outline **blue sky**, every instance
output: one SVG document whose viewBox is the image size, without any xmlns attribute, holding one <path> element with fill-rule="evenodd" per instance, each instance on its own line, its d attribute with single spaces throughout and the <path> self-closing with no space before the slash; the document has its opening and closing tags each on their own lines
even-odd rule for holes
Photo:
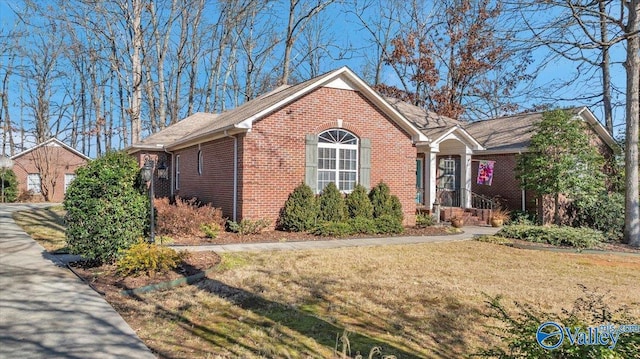
<svg viewBox="0 0 640 359">
<path fill-rule="evenodd" d="M 349 16 L 336 10 L 329 10 L 327 17 L 331 19 L 331 35 L 337 48 L 345 48 L 349 46 L 360 48 L 366 45 L 362 42 L 363 32 L 355 21 L 350 21 Z M 546 67 L 537 78 L 536 84 L 541 85 L 549 83 L 556 83 L 567 80 L 576 74 L 579 70 L 576 63 L 565 60 L 558 59 Z M 600 84 L 598 73 L 590 72 L 582 75 L 581 83 L 565 87 L 554 93 L 557 99 L 572 99 L 598 88 Z M 362 76 L 363 58 L 360 56 L 353 56 L 347 59 L 333 60 L 328 58 L 322 64 L 322 70 L 328 71 L 341 66 L 348 66 Z M 625 83 L 625 75 L 624 70 L 620 63 L 624 60 L 624 52 L 622 46 L 617 46 L 612 53 L 613 61 L 619 63 L 612 67 L 613 77 L 613 83 L 623 87 Z M 8 6 L 18 7 L 21 1 L 11 0 L 0 0 L 0 26 L 5 30 L 14 23 L 14 17 Z M 614 111 L 614 117 L 617 130 L 623 130 L 624 107 L 617 107 Z M 399 82 L 392 70 L 387 67 L 384 77 L 385 83 L 398 86 Z M 565 101 L 558 101 L 554 104 L 558 107 L 582 105 L 584 103 L 569 100 Z M 602 109 L 598 106 L 590 108 L 599 118 L 603 119 Z M 524 109 L 530 104 L 531 98 L 521 98 L 519 102 Z M 19 118 L 19 110 L 16 106 L 12 106 L 12 119 Z M 544 51 L 539 51 L 536 55 L 537 62 L 542 61 Z M 4 64 L 5 59 L 0 57 L 0 66 Z M 0 67 L 0 76 L 5 72 Z"/>
</svg>

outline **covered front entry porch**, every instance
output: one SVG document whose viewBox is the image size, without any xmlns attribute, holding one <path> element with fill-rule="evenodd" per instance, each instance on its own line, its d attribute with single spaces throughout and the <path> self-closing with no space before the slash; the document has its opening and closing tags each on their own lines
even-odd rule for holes
<svg viewBox="0 0 640 359">
<path fill-rule="evenodd" d="M 418 146 L 418 156 L 416 166 L 417 205 L 419 209 L 430 212 L 436 202 L 442 210 L 448 209 L 452 215 L 459 215 L 460 209 L 481 209 L 488 208 L 490 200 L 472 192 L 472 155 L 474 151 L 484 149 L 481 145 L 461 127 L 455 126 L 446 131 L 440 136 L 428 144 Z"/>
</svg>

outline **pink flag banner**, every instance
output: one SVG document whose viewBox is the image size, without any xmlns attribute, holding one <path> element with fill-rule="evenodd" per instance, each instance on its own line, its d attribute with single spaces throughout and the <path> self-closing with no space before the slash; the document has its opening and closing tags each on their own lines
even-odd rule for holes
<svg viewBox="0 0 640 359">
<path fill-rule="evenodd" d="M 493 173 L 495 161 L 479 160 L 479 165 L 477 179 L 477 184 L 482 185 L 486 185 L 491 186 L 493 177 Z"/>
</svg>

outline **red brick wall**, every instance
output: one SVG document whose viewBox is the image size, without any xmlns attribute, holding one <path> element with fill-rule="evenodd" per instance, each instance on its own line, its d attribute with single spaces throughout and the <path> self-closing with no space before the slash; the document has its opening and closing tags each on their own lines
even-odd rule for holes
<svg viewBox="0 0 640 359">
<path fill-rule="evenodd" d="M 145 163 L 145 159 L 147 156 L 154 161 L 155 168 L 153 177 L 154 183 L 154 193 L 156 198 L 171 197 L 171 180 L 172 176 L 171 171 L 171 155 L 163 151 L 156 152 L 137 152 L 134 157 L 142 169 Z M 167 179 L 162 179 L 158 177 L 157 167 L 163 162 L 166 166 L 169 175 Z"/>
<path fill-rule="evenodd" d="M 18 182 L 18 191 L 22 199 L 29 200 L 27 193 L 27 178 L 28 174 L 41 173 L 41 182 L 43 193 L 48 192 L 48 200 L 52 202 L 62 202 L 64 198 L 64 180 L 65 174 L 74 174 L 77 168 L 86 164 L 87 160 L 63 147 L 57 146 L 47 146 L 45 145 L 14 159 L 14 163 L 13 170 L 16 175 Z M 36 195 L 30 200 L 45 200 L 44 195 Z"/>
<path fill-rule="evenodd" d="M 232 218 L 233 212 L 233 177 L 234 155 L 234 139 L 228 137 L 179 150 L 174 152 L 174 158 L 179 155 L 180 179 L 179 188 L 174 191 L 175 195 L 185 199 L 196 198 L 205 203 L 210 203 L 215 207 L 221 208 L 225 217 Z M 197 172 L 198 150 L 202 151 L 203 161 L 202 175 Z M 242 135 L 238 140 L 239 158 L 242 152 Z M 238 202 L 242 201 L 239 195 Z M 174 170 L 172 175 L 176 175 Z"/>
<path fill-rule="evenodd" d="M 521 210 L 522 193 L 520 185 L 515 176 L 516 158 L 516 154 L 501 154 L 497 155 L 472 155 L 472 192 L 491 198 L 497 199 L 503 206 L 510 210 Z M 477 179 L 479 160 L 486 160 L 495 161 L 494 168 L 492 185 L 477 185 Z M 527 207 L 535 212 L 535 197 L 530 193 L 526 194 L 527 202 Z"/>
<path fill-rule="evenodd" d="M 392 193 L 401 199 L 407 225 L 415 223 L 415 170 L 416 150 L 409 135 L 390 120 L 358 92 L 354 91 L 329 88 L 321 88 L 255 123 L 252 131 L 248 133 L 244 142 L 242 185 L 242 217 L 251 219 L 266 218 L 275 221 L 288 196 L 298 184 L 304 181 L 305 169 L 305 134 L 318 134 L 325 130 L 338 127 L 337 120 L 341 118 L 343 128 L 350 131 L 360 138 L 369 138 L 371 142 L 371 187 L 382 181 L 389 185 Z"/>
</svg>

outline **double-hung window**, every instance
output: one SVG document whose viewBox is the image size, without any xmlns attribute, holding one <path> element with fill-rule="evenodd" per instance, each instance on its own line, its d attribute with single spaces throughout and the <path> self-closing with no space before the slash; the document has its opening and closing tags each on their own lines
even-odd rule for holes
<svg viewBox="0 0 640 359">
<path fill-rule="evenodd" d="M 32 193 L 41 193 L 41 177 L 39 173 L 29 173 L 27 179 L 27 190 Z"/>
<path fill-rule="evenodd" d="M 329 183 L 335 183 L 339 190 L 343 192 L 351 192 L 354 188 L 358 179 L 358 138 L 350 132 L 339 129 L 332 129 L 320 133 L 318 137 L 318 179 L 317 188 L 320 193 Z"/>
</svg>

